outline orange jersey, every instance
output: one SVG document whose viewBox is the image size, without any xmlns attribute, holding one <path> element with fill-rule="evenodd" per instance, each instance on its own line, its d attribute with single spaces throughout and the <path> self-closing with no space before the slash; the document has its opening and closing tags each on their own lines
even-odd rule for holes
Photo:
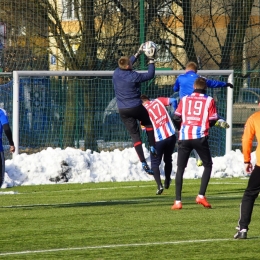
<svg viewBox="0 0 260 260">
<path fill-rule="evenodd" d="M 259 144 L 260 138 L 260 111 L 256 112 L 249 117 L 245 125 L 244 132 L 242 138 L 242 149 L 244 157 L 244 162 L 247 163 L 251 161 L 252 144 L 255 136 L 256 136 L 257 142 L 258 144 L 256 150 L 256 165 L 260 167 L 260 148 Z"/>
</svg>

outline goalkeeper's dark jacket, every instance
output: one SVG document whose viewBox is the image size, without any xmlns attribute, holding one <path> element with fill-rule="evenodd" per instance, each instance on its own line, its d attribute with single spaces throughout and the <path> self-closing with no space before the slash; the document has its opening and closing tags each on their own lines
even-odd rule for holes
<svg viewBox="0 0 260 260">
<path fill-rule="evenodd" d="M 140 83 L 147 81 L 153 78 L 155 74 L 155 67 L 153 63 L 148 65 L 148 73 L 139 73 L 133 70 L 123 70 L 118 68 L 114 71 L 113 78 L 113 82 L 115 93 L 118 109 L 133 108 L 142 105 L 142 102 L 140 98 L 141 93 L 140 90 Z M 131 56 L 130 61 L 134 64 L 136 60 L 136 56 Z"/>
<path fill-rule="evenodd" d="M 179 95 L 180 99 L 185 96 L 190 94 L 193 93 L 194 89 L 194 87 L 193 86 L 196 79 L 201 76 L 196 73 L 197 72 L 192 71 L 188 71 L 184 74 L 182 74 L 178 76 L 176 81 L 173 87 L 174 92 L 178 92 L 179 90 Z M 227 87 L 227 83 L 225 82 L 219 81 L 212 79 L 206 79 L 205 77 L 206 81 L 207 87 L 212 88 Z"/>
</svg>

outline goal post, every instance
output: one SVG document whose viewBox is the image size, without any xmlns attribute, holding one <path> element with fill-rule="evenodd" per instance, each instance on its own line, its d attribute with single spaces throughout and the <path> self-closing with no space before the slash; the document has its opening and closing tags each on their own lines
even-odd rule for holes
<svg viewBox="0 0 260 260">
<path fill-rule="evenodd" d="M 112 76 L 114 71 L 13 71 L 13 137 L 16 149 L 14 156 L 19 154 L 19 134 L 20 124 L 19 120 L 20 116 L 19 114 L 20 100 L 20 78 L 43 77 L 84 77 L 99 78 L 105 77 L 110 79 L 112 84 Z M 221 129 L 221 130 L 225 131 L 225 153 L 226 153 L 232 150 L 232 116 L 233 94 L 233 89 L 228 87 L 225 94 L 225 100 L 222 100 L 222 102 L 227 102 L 224 104 L 225 115 L 226 119 L 230 126 L 230 128 L 225 130 Z M 217 78 L 217 80 L 222 80 L 218 78 L 220 77 L 225 77 L 224 81 L 234 84 L 234 70 L 199 70 L 197 74 L 210 78 Z M 158 77 L 169 76 L 177 76 L 186 72 L 183 70 L 155 70 L 155 81 Z M 173 79 L 171 83 L 172 87 L 175 81 Z M 147 72 L 146 70 L 144 71 L 137 71 L 143 73 Z M 219 102 L 218 105 L 222 105 Z"/>
</svg>

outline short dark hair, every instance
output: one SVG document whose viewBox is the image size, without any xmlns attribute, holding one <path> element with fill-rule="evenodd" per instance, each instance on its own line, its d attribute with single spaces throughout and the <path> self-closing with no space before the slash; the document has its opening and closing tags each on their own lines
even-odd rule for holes
<svg viewBox="0 0 260 260">
<path fill-rule="evenodd" d="M 140 99 L 143 101 L 141 102 L 149 101 L 150 100 L 148 96 L 144 94 L 140 96 Z"/>
<path fill-rule="evenodd" d="M 194 88 L 197 89 L 205 89 L 207 88 L 206 79 L 202 77 L 200 77 L 196 79 L 194 83 Z"/>
<path fill-rule="evenodd" d="M 126 70 L 130 63 L 130 61 L 129 57 L 125 56 L 122 56 L 118 61 L 118 65 L 120 69 Z"/>
<path fill-rule="evenodd" d="M 191 61 L 187 63 L 185 68 L 187 69 L 185 70 L 192 70 L 196 72 L 197 72 L 197 68 L 198 68 L 197 64 L 194 62 Z"/>
</svg>

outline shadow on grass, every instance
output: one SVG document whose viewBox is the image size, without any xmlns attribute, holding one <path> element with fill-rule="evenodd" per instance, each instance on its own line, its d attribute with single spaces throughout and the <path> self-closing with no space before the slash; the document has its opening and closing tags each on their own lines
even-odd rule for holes
<svg viewBox="0 0 260 260">
<path fill-rule="evenodd" d="M 14 205 L 6 206 L 0 206 L 0 209 L 4 209 L 11 208 L 13 209 L 18 208 L 58 208 L 81 207 L 111 206 L 122 205 L 143 205 L 143 204 L 147 205 L 151 205 L 155 203 L 160 204 L 160 206 L 171 206 L 175 199 L 175 195 L 166 192 L 160 195 L 155 195 L 143 197 L 138 197 L 121 199 L 113 200 L 107 200 L 83 202 L 60 203 L 40 204 Z M 208 198 L 209 201 L 212 205 L 212 209 L 221 207 L 223 208 L 228 207 L 228 208 L 232 207 L 236 208 L 238 204 L 232 205 L 228 204 L 229 205 L 220 205 L 219 203 L 224 202 L 222 203 L 226 204 L 225 202 L 235 201 L 239 204 L 242 198 L 243 194 L 242 190 L 239 189 L 228 192 L 234 196 L 226 196 L 221 197 L 221 193 L 224 195 L 228 193 L 224 192 L 211 192 Z M 191 205 L 197 205 L 195 201 L 197 194 L 194 194 L 194 196 L 185 196 L 185 192 L 182 193 L 182 199 L 183 205 L 188 206 L 189 210 Z M 238 193 L 235 197 L 234 195 L 234 194 Z"/>
<path fill-rule="evenodd" d="M 131 199 L 117 200 L 98 201 L 90 202 L 79 202 L 69 203 L 49 204 L 38 204 L 20 205 L 0 206 L 0 209 L 7 208 L 14 208 L 12 209 L 19 208 L 34 208 L 45 207 L 50 208 L 48 207 L 55 208 L 78 207 L 86 207 L 101 206 L 105 206 L 126 205 L 134 205 L 132 204 L 140 205 L 150 203 L 154 203 L 158 201 L 161 201 L 166 202 L 165 198 L 166 199 L 168 199 L 168 197 L 158 196 L 156 197 L 143 197 Z"/>
<path fill-rule="evenodd" d="M 216 192 L 212 191 L 210 192 L 210 196 L 217 195 L 225 194 L 223 195 L 230 194 L 243 194 L 246 187 L 243 188 L 231 190 L 215 191 Z"/>
<path fill-rule="evenodd" d="M 253 237 L 247 237 L 247 240 L 251 240 L 258 239 L 260 238 L 260 236 L 255 236 Z M 243 239 L 238 239 L 241 240 Z"/>
</svg>

